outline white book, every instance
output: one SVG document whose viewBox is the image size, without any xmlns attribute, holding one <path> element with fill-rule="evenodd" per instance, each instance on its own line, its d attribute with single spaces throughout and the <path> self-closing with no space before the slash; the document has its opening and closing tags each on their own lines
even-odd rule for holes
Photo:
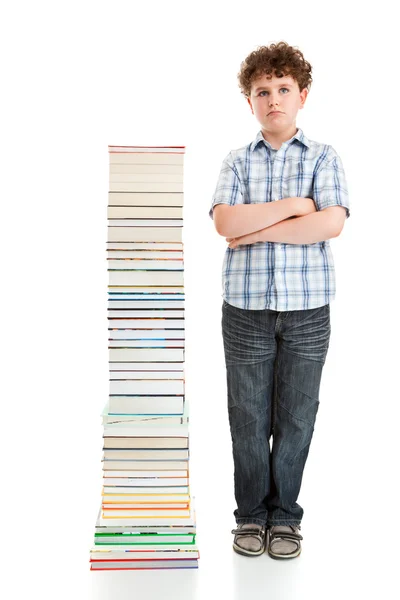
<svg viewBox="0 0 400 600">
<path fill-rule="evenodd" d="M 105 519 L 113 519 L 126 517 L 127 518 L 134 518 L 143 519 L 159 517 L 174 518 L 190 516 L 190 508 L 176 509 L 169 508 L 163 509 L 160 508 L 156 509 L 114 509 L 103 507 L 102 508 L 102 517 Z"/>
<path fill-rule="evenodd" d="M 189 499 L 189 486 L 182 486 L 146 487 L 134 487 L 134 488 L 119 486 L 103 486 L 101 495 L 113 497 L 114 495 L 118 498 L 122 498 L 125 496 L 134 497 L 151 498 L 160 496 L 165 497 L 177 498 L 181 497 Z"/>
<path fill-rule="evenodd" d="M 180 173 L 113 173 L 109 174 L 109 183 L 119 182 L 123 183 L 128 182 L 144 182 L 155 183 L 153 182 L 162 183 L 176 183 L 174 182 L 183 183 L 183 168 Z"/>
<path fill-rule="evenodd" d="M 141 252 L 148 251 L 152 252 L 156 251 L 167 252 L 176 252 L 178 251 L 183 252 L 183 242 L 171 242 L 163 241 L 159 242 L 155 242 L 151 241 L 123 242 L 106 242 L 108 252 L 109 251 L 121 250 L 128 251 L 136 251 Z"/>
<path fill-rule="evenodd" d="M 141 241 L 170 242 L 182 242 L 182 227 L 108 227 L 108 242 L 137 242 Z"/>
<path fill-rule="evenodd" d="M 141 249 L 132 250 L 128 249 L 124 250 L 119 250 L 111 249 L 107 251 L 107 258 L 112 260 L 123 259 L 159 260 L 183 260 L 184 256 L 183 251 L 173 250 L 169 251 L 163 250 L 149 250 Z"/>
<path fill-rule="evenodd" d="M 108 348 L 117 348 L 122 349 L 135 348 L 143 350 L 151 348 L 170 349 L 179 348 L 184 349 L 185 344 L 185 340 L 179 339 L 155 339 L 151 338 L 147 339 L 114 339 L 108 338 Z"/>
<path fill-rule="evenodd" d="M 198 568 L 198 559 L 191 560 L 187 558 L 182 560 L 178 559 L 173 559 L 173 566 L 171 566 L 171 559 L 164 560 L 160 559 L 156 560 L 136 560 L 138 561 L 132 560 L 117 561 L 90 560 L 90 571 L 103 570 L 101 571 L 107 570 L 111 571 L 118 570 L 155 570 L 166 569 L 168 570 L 172 568 L 181 569 L 194 569 Z"/>
<path fill-rule="evenodd" d="M 142 477 L 158 477 L 179 476 L 180 470 L 182 476 L 186 476 L 188 469 L 188 461 L 171 461 L 133 460 L 119 460 L 103 459 L 102 462 L 103 467 L 103 472 L 107 471 L 108 472 L 112 471 L 111 475 L 123 472 L 122 475 L 133 477 L 137 476 Z"/>
<path fill-rule="evenodd" d="M 161 450 L 170 449 L 189 449 L 189 441 L 188 437 L 166 437 L 160 436 L 154 437 L 124 436 L 120 436 L 118 432 L 118 427 L 114 427 L 115 432 L 113 437 L 103 437 L 103 449 L 116 449 L 120 448 L 127 449 L 137 449 L 146 450 L 157 449 Z M 163 422 L 170 420 L 167 418 L 163 418 Z M 104 410 L 108 413 L 108 408 Z M 108 407 L 108 403 L 107 401 L 106 407 Z"/>
<path fill-rule="evenodd" d="M 107 448 L 103 450 L 103 455 L 105 459 L 123 460 L 128 459 L 135 460 L 133 459 L 146 460 L 177 460 L 181 459 L 187 460 L 189 457 L 189 448 L 175 449 L 151 449 L 147 448 L 139 449 L 125 449 Z"/>
<path fill-rule="evenodd" d="M 177 524 L 153 524 L 146 521 L 145 525 L 137 522 L 118 524 L 119 523 L 100 523 L 102 510 L 101 501 L 100 504 L 95 526 L 95 534 L 118 533 L 116 534 L 133 533 L 160 534 L 162 533 L 170 535 L 185 535 L 196 534 L 196 519 L 195 496 L 191 496 L 190 501 L 190 505 L 192 520 L 192 524 L 184 523 L 181 518 Z"/>
<path fill-rule="evenodd" d="M 185 308 L 184 294 L 136 294 L 132 293 L 118 294 L 109 293 L 108 298 L 108 308 L 113 310 L 118 309 L 129 309 L 133 310 L 148 309 L 168 309 L 173 310 Z"/>
<path fill-rule="evenodd" d="M 115 362 L 109 364 L 110 379 L 113 378 L 114 373 L 119 371 L 124 373 L 129 372 L 134 378 L 139 371 L 143 378 L 145 373 L 150 376 L 153 373 L 158 375 L 154 375 L 155 378 L 159 376 L 163 373 L 165 374 L 165 378 L 177 378 L 184 377 L 184 363 L 176 362 L 172 362 L 168 363 L 164 362 Z"/>
<path fill-rule="evenodd" d="M 153 316 L 163 311 L 169 311 L 171 316 L 178 316 L 183 318 L 185 315 L 185 304 L 184 300 L 108 300 L 108 310 L 107 312 L 108 318 L 135 316 L 138 311 L 144 311 L 142 315 L 147 314 L 151 311 L 153 311 Z"/>
<path fill-rule="evenodd" d="M 188 502 L 157 502 L 153 501 L 145 502 L 138 502 L 130 501 L 126 502 L 120 501 L 121 502 L 103 500 L 102 507 L 105 512 L 107 509 L 111 509 L 113 511 L 113 515 L 115 510 L 133 511 L 142 510 L 146 511 L 161 510 L 176 509 L 187 510 Z"/>
<path fill-rule="evenodd" d="M 139 348 L 130 347 L 116 348 L 111 347 L 109 350 L 109 361 L 141 361 L 145 362 L 154 361 L 158 362 L 167 361 L 184 361 L 184 348 L 159 348 L 155 347 Z"/>
<path fill-rule="evenodd" d="M 109 381 L 109 385 L 110 395 L 140 395 L 140 394 L 148 396 L 155 395 L 160 395 L 167 396 L 171 394 L 184 394 L 184 380 L 174 380 L 168 379 L 150 380 L 144 379 L 140 380 L 136 379 L 126 379 L 122 380 L 113 380 Z M 110 400 L 110 411 L 112 414 L 116 410 L 112 410 L 111 399 Z M 153 410 L 152 409 L 151 413 L 158 412 Z"/>
<path fill-rule="evenodd" d="M 107 270 L 176 270 L 180 271 L 184 269 L 184 264 L 183 260 L 161 259 L 153 259 L 143 260 L 139 258 L 130 259 L 128 258 L 123 258 L 119 259 L 107 259 Z"/>
<path fill-rule="evenodd" d="M 109 396 L 109 415 L 128 414 L 143 414 L 148 415 L 155 414 L 159 415 L 166 414 L 179 415 L 183 414 L 184 408 L 184 396 L 178 396 L 167 397 L 161 396 L 160 398 L 154 397 L 150 398 L 146 397 Z"/>
<path fill-rule="evenodd" d="M 124 219 L 109 219 L 107 223 L 109 227 L 175 227 L 183 227 L 183 219 L 133 219 L 128 218 Z"/>
<path fill-rule="evenodd" d="M 141 153 L 119 152 L 109 152 L 109 165 L 124 164 L 129 165 L 133 164 L 138 165 L 174 165 L 182 167 L 184 163 L 184 154 L 180 153 L 173 153 L 169 154 L 165 153 Z"/>
<path fill-rule="evenodd" d="M 108 219 L 127 219 L 125 218 L 134 219 L 183 219 L 183 206 L 107 206 L 107 215 Z"/>
<path fill-rule="evenodd" d="M 107 414 L 102 416 L 103 425 L 109 425 L 116 428 L 131 425 L 144 425 L 153 427 L 158 426 L 168 427 L 188 423 L 189 417 L 184 408 L 184 412 L 183 415 L 174 416 L 158 415 L 110 415 L 107 408 Z M 147 447 L 153 447 L 149 443 Z M 114 434 L 118 436 L 118 431 Z"/>
<path fill-rule="evenodd" d="M 179 174 L 183 173 L 183 165 L 167 164 L 109 164 L 109 174 L 124 173 L 145 173 L 162 174 L 160 173 L 172 174 L 176 173 Z"/>
<path fill-rule="evenodd" d="M 112 561 L 120 559 L 124 560 L 144 560 L 149 558 L 149 550 L 127 548 L 125 545 L 113 545 L 112 548 L 107 547 L 100 548 L 96 546 L 91 548 L 90 555 L 91 559 L 103 561 Z M 160 558 L 168 559 L 172 559 L 175 565 L 175 559 L 182 560 L 189 558 L 197 559 L 199 555 L 198 549 L 191 548 L 181 545 L 181 546 L 170 544 L 163 544 L 152 549 L 151 553 L 151 557 L 154 561 Z"/>
<path fill-rule="evenodd" d="M 108 206 L 164 206 L 183 207 L 184 203 L 184 193 L 164 192 L 154 192 L 156 193 L 148 192 L 108 192 Z"/>
<path fill-rule="evenodd" d="M 167 478 L 181 478 L 181 485 L 185 483 L 183 480 L 188 477 L 187 463 L 185 468 L 169 469 L 162 469 L 160 468 L 156 470 L 138 468 L 134 469 L 123 468 L 115 469 L 103 469 L 103 477 L 108 478 L 115 477 L 113 478 L 142 479 L 147 480 L 147 485 L 150 485 L 152 481 L 158 480 L 159 485 L 167 485 Z"/>
<path fill-rule="evenodd" d="M 151 415 L 152 416 L 140 415 L 119 415 L 115 416 L 109 415 L 109 397 L 102 411 L 103 431 L 103 448 L 145 448 L 149 449 L 160 448 L 189 448 L 188 434 L 179 430 L 177 435 L 166 435 L 159 433 L 160 429 L 171 428 L 177 428 L 188 425 L 189 419 L 189 402 L 185 399 L 183 415 L 177 416 Z M 144 435 L 137 431 L 138 427 L 145 431 Z M 153 435 L 149 438 L 148 433 L 153 428 Z M 127 428 L 130 432 L 126 432 Z"/>
<path fill-rule="evenodd" d="M 169 371 L 165 371 L 146 370 L 142 371 L 114 370 L 109 372 L 110 377 L 108 378 L 111 380 L 118 380 L 122 379 L 139 380 L 148 379 L 155 380 L 159 379 L 164 380 L 168 379 L 171 380 L 184 380 L 184 371 L 182 368 L 181 370 Z M 143 363 L 137 363 L 139 365 Z M 164 363 L 158 363 L 161 365 Z"/>
<path fill-rule="evenodd" d="M 115 182 L 109 181 L 109 192 L 124 192 L 158 192 L 162 193 L 166 192 L 177 193 L 183 193 L 183 183 L 175 182 L 153 182 L 155 183 L 147 182 Z"/>
<path fill-rule="evenodd" d="M 148 286 L 126 285 L 122 286 L 112 285 L 108 285 L 108 291 L 109 297 L 114 297 L 118 294 L 122 294 L 126 297 L 130 297 L 136 294 L 145 294 L 147 298 L 152 294 L 161 298 L 165 298 L 169 294 L 174 294 L 175 297 L 184 297 L 184 286 L 162 286 L 154 285 Z"/>
<path fill-rule="evenodd" d="M 113 325 L 114 321 L 119 321 L 129 319 L 185 319 L 185 310 L 177 310 L 159 309 L 153 310 L 147 309 L 149 310 L 127 310 L 113 311 L 112 315 L 108 314 L 108 321 L 109 325 Z M 112 329 L 116 329 L 113 326 Z"/>
<path fill-rule="evenodd" d="M 154 271 L 108 271 L 109 285 L 132 285 L 142 286 L 147 285 L 158 285 L 179 286 L 184 284 L 184 271 Z"/>
<path fill-rule="evenodd" d="M 166 487 L 170 486 L 172 490 L 176 486 L 189 486 L 189 477 L 170 477 L 164 478 L 134 477 L 115 476 L 111 477 L 106 475 L 112 473 L 109 471 L 107 472 L 103 472 L 105 475 L 103 479 L 104 486 L 126 486 L 132 489 L 142 489 L 143 486 L 152 487 L 156 490 L 160 487 Z"/>
<path fill-rule="evenodd" d="M 130 329 L 141 330 L 139 329 L 148 330 L 150 329 L 155 331 L 168 329 L 171 330 L 177 329 L 178 330 L 185 330 L 185 318 L 178 319 L 161 317 L 145 318 L 136 318 L 132 317 L 127 319 L 118 318 L 108 319 L 108 330 L 120 329 L 123 330 Z"/>
<path fill-rule="evenodd" d="M 177 525 L 196 525 L 194 511 L 192 506 L 188 517 L 150 517 L 146 518 L 146 524 L 150 526 Z M 96 523 L 98 526 L 105 525 L 111 521 L 113 526 L 126 526 L 138 524 L 142 524 L 138 518 L 117 518 L 111 519 L 101 516 Z"/>
<path fill-rule="evenodd" d="M 186 146 L 126 146 L 108 145 L 108 149 L 110 154 L 115 152 L 126 153 L 136 153 L 143 154 L 141 153 L 162 154 L 166 153 L 171 154 L 185 154 Z"/>
<path fill-rule="evenodd" d="M 117 436 L 124 437 L 154 437 L 155 435 L 158 437 L 178 437 L 187 438 L 189 434 L 188 427 L 188 422 L 168 425 L 163 422 L 168 418 L 167 417 L 159 419 L 155 424 L 152 419 L 139 421 L 125 422 L 114 424 L 103 424 L 103 437 L 113 437 Z"/>
<path fill-rule="evenodd" d="M 135 329 L 113 329 L 109 328 L 109 340 L 166 340 L 185 341 L 184 329 L 175 330 L 171 329 L 160 330 L 156 329 L 147 330 L 141 329 L 133 330 Z"/>
<path fill-rule="evenodd" d="M 108 545 L 102 546 L 96 545 L 91 548 L 91 556 L 97 560 L 113 560 L 118 558 L 132 560 L 136 560 L 141 558 L 145 559 L 149 559 L 149 550 L 151 550 L 151 557 L 156 559 L 160 558 L 176 560 L 175 558 L 180 559 L 190 557 L 194 558 L 198 556 L 199 552 L 196 546 L 184 544 L 163 543 L 155 545 L 138 546 L 134 547 L 125 545 L 122 541 L 118 544 Z"/>
<path fill-rule="evenodd" d="M 124 312 L 128 310 L 144 310 L 148 311 L 152 309 L 157 310 L 170 310 L 176 312 L 177 315 L 184 317 L 185 302 L 182 300 L 140 300 L 118 299 L 120 300 L 108 299 L 108 315 L 111 319 L 117 311 Z M 117 314 L 117 316 L 124 316 L 121 314 Z"/>
</svg>

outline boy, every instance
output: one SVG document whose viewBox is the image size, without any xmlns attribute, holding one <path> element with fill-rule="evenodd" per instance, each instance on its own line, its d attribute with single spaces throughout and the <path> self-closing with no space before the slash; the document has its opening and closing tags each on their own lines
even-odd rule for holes
<svg viewBox="0 0 400 600">
<path fill-rule="evenodd" d="M 223 264 L 222 329 L 227 377 L 228 409 L 233 451 L 235 495 L 238 508 L 233 512 L 237 525 L 233 545 L 234 551 L 247 556 L 259 556 L 267 548 L 270 556 L 277 559 L 289 559 L 300 555 L 302 537 L 299 533 L 303 510 L 297 501 L 319 404 L 319 386 L 330 340 L 330 303 L 335 297 L 335 271 L 329 239 L 340 235 L 346 217 L 350 216 L 347 186 L 341 160 L 331 145 L 310 141 L 296 125 L 297 111 L 303 108 L 312 80 L 312 68 L 300 51 L 283 42 L 253 51 L 240 66 L 239 85 L 261 127 L 254 141 L 238 150 L 232 150 L 224 159 L 210 210 L 217 232 L 229 241 Z M 273 435 L 272 451 L 268 439 Z"/>
</svg>

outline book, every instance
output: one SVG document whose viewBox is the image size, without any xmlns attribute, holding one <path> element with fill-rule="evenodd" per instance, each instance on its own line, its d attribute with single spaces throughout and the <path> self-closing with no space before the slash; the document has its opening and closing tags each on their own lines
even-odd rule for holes
<svg viewBox="0 0 400 600">
<path fill-rule="evenodd" d="M 172 154 L 183 154 L 185 151 L 185 146 L 126 146 L 108 145 L 109 153 L 117 152 L 118 153 L 148 153 L 154 155 L 165 153 Z"/>
<path fill-rule="evenodd" d="M 116 319 L 185 319 L 185 309 L 180 309 L 176 308 L 172 309 L 166 308 L 145 308 L 140 310 L 130 309 L 128 308 L 124 310 L 116 310 L 107 315 L 108 319 L 109 329 L 116 329 L 113 327 L 109 327 L 117 323 Z M 135 321 L 132 321 L 132 325 L 135 325 Z"/>
<path fill-rule="evenodd" d="M 102 506 L 103 514 L 107 514 L 107 510 L 130 511 L 137 511 L 137 515 L 145 514 L 138 511 L 149 511 L 158 510 L 156 511 L 164 510 L 167 512 L 172 509 L 178 509 L 184 511 L 186 515 L 189 504 L 187 501 L 177 502 L 170 501 L 158 502 L 153 499 L 147 502 L 134 500 L 128 501 L 121 500 L 120 502 L 114 500 L 106 501 L 104 497 L 103 498 Z M 115 514 L 110 512 L 110 515 Z"/>
<path fill-rule="evenodd" d="M 178 340 L 183 342 L 185 338 L 184 329 L 132 329 L 128 328 L 124 329 L 118 329 L 109 327 L 109 340 L 128 340 L 132 339 L 143 340 L 149 339 L 160 340 Z"/>
<path fill-rule="evenodd" d="M 178 311 L 178 316 L 182 311 L 182 317 L 184 317 L 185 304 L 184 299 L 176 298 L 156 298 L 153 296 L 150 298 L 145 298 L 138 300 L 130 297 L 130 295 L 126 294 L 127 297 L 123 298 L 119 297 L 118 298 L 110 297 L 108 300 L 108 318 L 112 318 L 115 312 L 119 312 L 133 310 L 137 311 L 142 310 L 146 310 L 146 311 L 167 309 L 170 311 Z"/>
<path fill-rule="evenodd" d="M 147 164 L 127 163 L 114 163 L 109 165 L 109 175 L 124 173 L 132 173 L 147 174 L 152 173 L 156 175 L 164 173 L 167 174 L 183 174 L 182 164 L 163 164 L 159 163 Z"/>
<path fill-rule="evenodd" d="M 154 241 L 159 242 L 163 241 L 168 242 L 182 242 L 182 227 L 165 227 L 139 226 L 121 227 L 108 226 L 108 242 L 123 242 Z"/>
<path fill-rule="evenodd" d="M 192 568 L 198 568 L 198 564 L 197 560 L 192 560 L 187 559 L 183 560 L 168 560 L 128 561 L 130 560 L 122 561 L 103 561 L 91 560 L 90 565 L 90 570 L 134 570 L 138 569 L 145 570 L 161 569 Z"/>
<path fill-rule="evenodd" d="M 183 286 L 156 286 L 154 285 L 150 286 L 108 286 L 110 298 L 119 295 L 125 295 L 126 298 L 135 294 L 144 294 L 148 295 L 152 294 L 156 296 L 160 299 L 165 299 L 166 295 L 171 294 L 175 294 L 176 298 L 179 295 L 183 296 Z"/>
<path fill-rule="evenodd" d="M 115 365 L 111 364 L 110 373 L 110 380 L 119 379 L 162 379 L 184 379 L 184 370 L 176 367 L 178 366 L 167 368 L 170 363 L 115 363 Z M 182 365 L 182 363 L 171 363 L 175 365 Z M 118 369 L 114 366 L 117 364 L 121 366 Z M 159 365 L 154 367 L 151 365 Z M 140 368 L 148 370 L 140 370 Z"/>
<path fill-rule="evenodd" d="M 126 374 L 123 379 L 111 379 L 109 382 L 110 395 L 125 396 L 143 396 L 144 401 L 154 395 L 159 395 L 168 403 L 168 397 L 172 395 L 184 395 L 184 379 L 170 379 L 166 378 L 160 379 L 146 379 L 130 378 L 129 374 Z"/>
<path fill-rule="evenodd" d="M 188 437 L 167 437 L 155 436 L 147 437 L 133 436 L 129 437 L 117 436 L 111 436 L 107 437 L 103 437 L 103 449 L 154 449 L 188 449 Z"/>
<path fill-rule="evenodd" d="M 112 347 L 109 343 L 109 361 L 131 361 L 135 362 L 164 361 L 168 362 L 173 361 L 178 361 L 183 362 L 184 358 L 184 351 L 183 347 L 144 347 L 125 347 Z"/>
<path fill-rule="evenodd" d="M 151 206 L 147 205 L 141 206 L 132 206 L 128 205 L 118 206 L 112 206 L 108 205 L 107 214 L 108 219 L 183 219 L 183 206 Z"/>
<path fill-rule="evenodd" d="M 137 486 L 132 489 L 130 486 L 103 486 L 102 495 L 106 495 L 119 497 L 130 496 L 135 497 L 139 496 L 145 498 L 160 496 L 163 497 L 189 497 L 189 486 L 159 486 L 155 487 Z"/>
<path fill-rule="evenodd" d="M 103 476 L 103 486 L 124 486 L 132 488 L 145 486 L 154 488 L 172 486 L 182 486 L 189 485 L 189 480 L 188 476 L 182 477 L 134 477 L 112 476 L 114 477 Z"/>
<path fill-rule="evenodd" d="M 130 349 L 137 348 L 143 350 L 155 348 L 163 348 L 167 349 L 184 348 L 184 340 L 178 339 L 167 339 L 169 340 L 155 338 L 141 339 L 130 339 L 126 336 L 122 339 L 114 339 L 110 336 L 108 339 L 109 348 Z M 170 360 L 172 358 L 172 354 L 168 355 Z"/>
<path fill-rule="evenodd" d="M 109 560 L 126 559 L 133 560 L 148 559 L 157 560 L 161 558 L 176 558 L 183 559 L 187 557 L 193 559 L 198 558 L 199 553 L 197 549 L 192 549 L 189 547 L 181 546 L 177 544 L 174 547 L 167 544 L 159 545 L 157 549 L 136 548 L 128 549 L 124 546 L 116 545 L 111 548 L 92 548 L 90 552 L 91 558 L 95 560 Z"/>
<path fill-rule="evenodd" d="M 157 228 L 161 227 L 165 228 L 165 227 L 169 228 L 176 227 L 183 228 L 183 219 L 132 219 L 126 218 L 124 219 L 108 219 L 108 227 L 152 227 Z"/>
<path fill-rule="evenodd" d="M 184 203 L 184 194 L 181 192 L 168 192 L 170 193 L 160 192 L 109 192 L 108 197 L 108 206 L 143 206 L 178 207 L 183 207 Z"/>
<path fill-rule="evenodd" d="M 183 182 L 118 182 L 110 181 L 109 186 L 109 191 L 126 192 L 160 192 L 183 193 Z"/>
<path fill-rule="evenodd" d="M 150 284 L 155 285 L 182 285 L 184 277 L 183 269 L 170 271 L 164 270 L 152 270 L 148 271 L 144 270 L 108 270 L 109 280 L 110 285 L 146 285 Z"/>
<path fill-rule="evenodd" d="M 183 271 L 183 260 L 174 260 L 170 259 L 158 260 L 153 259 L 151 260 L 143 260 L 140 258 L 121 258 L 117 259 L 107 259 L 107 266 L 108 270 L 174 270 Z"/>
<path fill-rule="evenodd" d="M 94 540 L 94 545 L 105 547 L 109 545 L 113 547 L 117 545 L 125 546 L 129 545 L 133 548 L 142 548 L 150 545 L 159 547 L 160 545 L 183 546 L 190 546 L 195 544 L 196 534 L 194 533 L 184 533 L 180 534 L 176 533 L 160 533 L 156 532 L 152 533 L 134 533 L 124 532 L 122 533 L 95 533 Z"/>
<path fill-rule="evenodd" d="M 114 415 L 123 414 L 164 415 L 183 415 L 184 396 L 155 396 L 151 397 L 147 396 L 114 396 L 110 395 L 109 402 L 109 414 Z M 164 391 L 165 387 L 161 384 L 161 390 Z"/>
<path fill-rule="evenodd" d="M 147 183 L 151 184 L 160 183 L 164 184 L 175 183 L 183 184 L 183 172 L 157 173 L 132 173 L 126 172 L 124 173 L 110 173 L 109 176 L 110 187 L 112 188 L 112 184 L 117 183 L 122 183 L 126 184 L 135 183 Z"/>
<path fill-rule="evenodd" d="M 150 526 L 154 526 L 173 525 L 179 522 L 183 525 L 195 525 L 195 515 L 192 501 L 190 506 L 188 515 L 171 515 L 167 516 L 166 514 L 154 515 L 152 516 L 149 512 L 147 517 L 141 517 Z M 103 525 L 112 522 L 114 526 L 125 526 L 134 525 L 135 521 L 138 521 L 138 516 L 124 516 L 104 517 L 102 507 L 101 510 L 101 515 L 98 519 L 98 524 Z M 175 511 L 180 509 L 174 509 Z"/>
<path fill-rule="evenodd" d="M 102 510 L 100 505 L 95 525 L 95 535 L 118 534 L 134 534 L 142 536 L 142 541 L 146 535 L 160 535 L 164 534 L 169 535 L 196 535 L 196 519 L 195 498 L 193 495 L 190 504 L 192 514 L 192 518 L 186 523 L 181 520 L 176 523 L 169 523 L 155 524 L 148 522 L 141 524 L 136 521 L 131 523 L 127 522 L 120 524 L 107 521 L 102 523 L 101 512 Z"/>
<path fill-rule="evenodd" d="M 177 460 L 182 459 L 187 460 L 189 457 L 189 450 L 184 448 L 164 449 L 166 448 L 134 449 L 112 448 L 103 448 L 103 454 L 104 458 L 116 459 L 121 460 L 125 459 L 152 460 Z"/>
<path fill-rule="evenodd" d="M 112 471 L 115 473 L 108 473 L 108 476 L 116 475 L 114 476 L 139 477 L 163 477 L 186 476 L 188 469 L 188 460 L 131 460 L 127 459 L 123 460 L 115 460 L 102 458 L 102 467 L 103 471 Z"/>
</svg>

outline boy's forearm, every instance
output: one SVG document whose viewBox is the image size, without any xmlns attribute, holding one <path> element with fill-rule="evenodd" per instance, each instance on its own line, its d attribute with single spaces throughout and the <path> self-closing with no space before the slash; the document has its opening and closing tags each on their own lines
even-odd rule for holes
<svg viewBox="0 0 400 600">
<path fill-rule="evenodd" d="M 233 206 L 224 205 L 218 205 L 214 208 L 214 219 L 217 232 L 224 237 L 238 237 L 270 227 L 293 216 L 297 216 L 297 198 L 284 198 L 278 201 L 255 204 L 241 204 Z M 215 212 L 218 206 L 221 206 L 221 213 L 217 215 Z"/>
<path fill-rule="evenodd" d="M 284 221 L 267 228 L 260 230 L 256 235 L 258 241 L 265 241 L 295 244 L 310 244 L 330 239 L 337 236 L 336 225 L 330 214 L 326 210 L 322 210 L 297 218 Z"/>
</svg>

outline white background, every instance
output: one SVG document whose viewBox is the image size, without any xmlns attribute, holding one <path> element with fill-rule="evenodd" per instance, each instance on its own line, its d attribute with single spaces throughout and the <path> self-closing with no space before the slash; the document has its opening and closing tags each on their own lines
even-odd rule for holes
<svg viewBox="0 0 400 600">
<path fill-rule="evenodd" d="M 2 474 L 1 545 L 9 564 L 2 581 L 9 599 L 40 593 L 42 598 L 173 598 L 202 599 L 220 589 L 226 598 L 241 600 L 256 592 L 258 597 L 290 599 L 351 597 L 380 594 L 393 599 L 398 515 L 398 255 L 399 194 L 398 189 L 398 53 L 394 14 L 389 1 L 372 8 L 361 3 L 263 2 L 113 2 L 10 2 L 1 11 L 1 217 L 3 382 L 1 437 Z M 266 554 L 256 560 L 235 555 L 231 547 L 234 523 L 233 468 L 226 404 L 225 368 L 221 332 L 221 269 L 226 242 L 215 230 L 208 212 L 222 160 L 229 151 L 251 142 L 259 127 L 236 83 L 241 61 L 257 47 L 282 40 L 300 48 L 313 67 L 314 83 L 297 123 L 310 139 L 331 144 L 342 158 L 349 186 L 351 213 L 340 236 L 331 242 L 336 266 L 337 296 L 331 307 L 332 337 L 321 384 L 319 412 L 299 500 L 304 509 L 302 556 L 295 561 L 273 561 Z M 191 482 L 197 505 L 198 542 L 201 554 L 199 571 L 90 573 L 88 560 L 101 493 L 101 412 L 108 393 L 106 231 L 108 175 L 108 145 L 185 145 L 185 192 L 186 392 L 191 404 Z"/>
</svg>

